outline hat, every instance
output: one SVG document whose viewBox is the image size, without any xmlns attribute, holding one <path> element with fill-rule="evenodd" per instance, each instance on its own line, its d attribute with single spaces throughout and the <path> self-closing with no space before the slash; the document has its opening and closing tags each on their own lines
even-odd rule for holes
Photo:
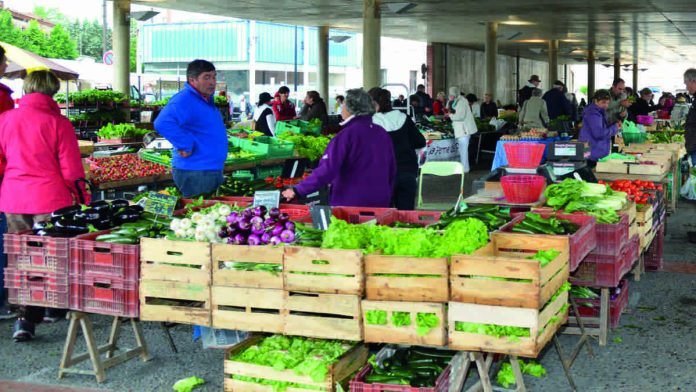
<svg viewBox="0 0 696 392">
<path fill-rule="evenodd" d="M 528 80 L 530 83 L 535 81 L 540 82 L 541 82 L 541 80 L 538 75 L 531 75 L 530 79 Z"/>
<path fill-rule="evenodd" d="M 448 91 L 450 96 L 459 96 L 460 92 L 460 89 L 457 87 L 450 87 Z"/>
<path fill-rule="evenodd" d="M 259 95 L 259 97 L 258 104 L 261 105 L 271 101 L 273 99 L 271 95 L 269 93 L 265 92 L 264 92 Z"/>
<path fill-rule="evenodd" d="M 643 88 L 640 92 L 641 95 L 652 95 L 653 93 L 651 89 L 647 88 Z"/>
<path fill-rule="evenodd" d="M 565 85 L 562 81 L 558 80 L 556 80 L 553 84 L 554 86 L 561 87 L 565 87 Z"/>
<path fill-rule="evenodd" d="M 676 99 L 678 100 L 675 100 L 679 103 L 686 103 L 686 100 L 683 96 Z"/>
</svg>

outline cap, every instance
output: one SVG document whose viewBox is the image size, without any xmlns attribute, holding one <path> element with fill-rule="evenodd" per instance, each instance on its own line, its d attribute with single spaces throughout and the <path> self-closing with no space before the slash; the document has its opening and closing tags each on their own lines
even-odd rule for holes
<svg viewBox="0 0 696 392">
<path fill-rule="evenodd" d="M 459 96 L 460 92 L 460 89 L 457 87 L 450 87 L 448 91 L 450 96 Z"/>
<path fill-rule="evenodd" d="M 264 92 L 260 94 L 259 97 L 258 103 L 261 104 L 267 103 L 273 99 L 271 95 L 269 93 L 265 92 Z"/>
<path fill-rule="evenodd" d="M 554 86 L 565 87 L 565 85 L 562 81 L 558 80 L 556 80 L 553 84 Z"/>
<path fill-rule="evenodd" d="M 641 95 L 649 95 L 653 94 L 652 90 L 648 88 L 643 88 L 640 92 Z"/>
<path fill-rule="evenodd" d="M 530 80 L 529 78 L 529 82 L 535 82 L 533 81 L 541 82 L 541 80 L 538 75 L 531 75 Z"/>
</svg>

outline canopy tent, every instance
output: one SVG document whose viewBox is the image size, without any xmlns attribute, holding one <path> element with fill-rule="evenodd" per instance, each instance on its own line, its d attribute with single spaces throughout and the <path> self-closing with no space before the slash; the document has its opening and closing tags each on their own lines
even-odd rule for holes
<svg viewBox="0 0 696 392">
<path fill-rule="evenodd" d="M 3 76 L 10 79 L 23 78 L 29 73 L 35 70 L 49 70 L 56 74 L 57 77 L 62 80 L 74 80 L 78 79 L 79 74 L 74 71 L 55 62 L 28 51 L 0 41 L 0 45 L 5 49 L 8 62 L 8 68 Z"/>
</svg>

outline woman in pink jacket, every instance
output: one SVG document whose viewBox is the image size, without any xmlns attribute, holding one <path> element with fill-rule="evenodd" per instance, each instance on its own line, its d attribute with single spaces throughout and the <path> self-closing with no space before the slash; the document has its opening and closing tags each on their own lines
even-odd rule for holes
<svg viewBox="0 0 696 392">
<path fill-rule="evenodd" d="M 60 82 L 54 74 L 48 71 L 34 71 L 25 78 L 23 87 L 25 94 L 21 99 L 18 109 L 9 111 L 0 116 L 0 151 L 5 159 L 4 174 L 0 188 L 0 210 L 6 214 L 8 223 L 8 232 L 18 232 L 31 229 L 35 222 L 47 220 L 51 212 L 77 203 L 79 199 L 77 180 L 85 177 L 75 131 L 69 120 L 61 115 L 59 107 L 52 97 L 58 91 Z M 31 339 L 34 333 L 34 325 L 42 321 L 44 316 L 44 308 L 27 306 L 19 309 L 14 336 L 15 341 L 23 341 Z M 87 197 L 81 185 L 79 190 Z"/>
</svg>

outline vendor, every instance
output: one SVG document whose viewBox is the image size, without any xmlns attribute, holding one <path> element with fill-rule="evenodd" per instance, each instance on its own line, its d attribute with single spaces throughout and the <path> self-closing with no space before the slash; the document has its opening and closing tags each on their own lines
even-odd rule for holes
<svg viewBox="0 0 696 392">
<path fill-rule="evenodd" d="M 449 116 L 452 122 L 455 138 L 457 138 L 461 163 L 462 163 L 465 173 L 469 173 L 470 169 L 468 155 L 468 149 L 470 137 L 478 131 L 475 120 L 470 107 L 469 102 L 465 97 L 461 95 L 459 87 L 451 87 L 449 90 L 449 97 L 452 102 Z"/>
<path fill-rule="evenodd" d="M 441 116 L 445 114 L 446 99 L 444 91 L 442 91 L 437 94 L 435 101 L 433 103 L 433 115 L 437 116 Z"/>
<path fill-rule="evenodd" d="M 611 151 L 612 137 L 616 135 L 621 129 L 621 121 L 611 124 L 607 121 L 606 112 L 612 98 L 609 91 L 603 89 L 595 92 L 592 103 L 584 110 L 583 117 L 583 125 L 580 131 L 579 137 L 579 141 L 590 143 L 590 157 L 588 160 L 588 166 L 595 167 L 598 160 L 608 155 Z"/>
<path fill-rule="evenodd" d="M 638 116 L 647 116 L 651 112 L 656 111 L 662 107 L 653 103 L 653 92 L 649 88 L 645 88 L 640 91 L 640 98 L 628 108 L 629 116 L 629 120 L 636 122 Z"/>
<path fill-rule="evenodd" d="M 325 102 L 317 91 L 308 91 L 304 100 L 304 104 L 299 116 L 299 119 L 306 121 L 311 121 L 315 119 L 319 119 L 323 124 L 327 124 L 327 108 Z"/>
<path fill-rule="evenodd" d="M 256 109 L 254 113 L 252 124 L 252 130 L 262 133 L 267 136 L 275 137 L 275 130 L 276 120 L 272 109 L 270 105 L 272 98 L 270 94 L 266 92 L 262 92 L 259 96 Z"/>
<path fill-rule="evenodd" d="M 484 96 L 484 101 L 481 105 L 481 118 L 485 119 L 498 118 L 498 107 L 496 103 L 492 99 L 492 94 L 486 93 Z"/>
<path fill-rule="evenodd" d="M 215 191 L 223 182 L 223 171 L 228 149 L 226 128 L 219 111 L 214 103 L 214 97 L 216 82 L 216 70 L 213 64 L 205 60 L 195 60 L 187 65 L 187 82 L 184 89 L 173 96 L 154 122 L 155 130 L 166 138 L 174 146 L 172 164 L 174 182 L 184 197 L 191 197 Z"/>
<path fill-rule="evenodd" d="M 282 86 L 278 91 L 275 99 L 272 104 L 272 108 L 276 119 L 276 121 L 286 121 L 295 119 L 297 115 L 296 112 L 295 106 L 289 99 L 290 89 L 286 86 Z"/>
<path fill-rule="evenodd" d="M 305 196 L 331 185 L 329 202 L 330 206 L 390 207 L 396 174 L 396 165 L 392 141 L 384 128 L 373 123 L 372 116 L 374 109 L 372 98 L 362 89 L 352 89 L 347 91 L 341 115 L 344 120 L 341 124 L 343 128 L 329 143 L 317 169 L 313 171 L 312 175 L 293 188 L 286 189 L 281 195 L 289 201 L 298 195 Z"/>
</svg>

